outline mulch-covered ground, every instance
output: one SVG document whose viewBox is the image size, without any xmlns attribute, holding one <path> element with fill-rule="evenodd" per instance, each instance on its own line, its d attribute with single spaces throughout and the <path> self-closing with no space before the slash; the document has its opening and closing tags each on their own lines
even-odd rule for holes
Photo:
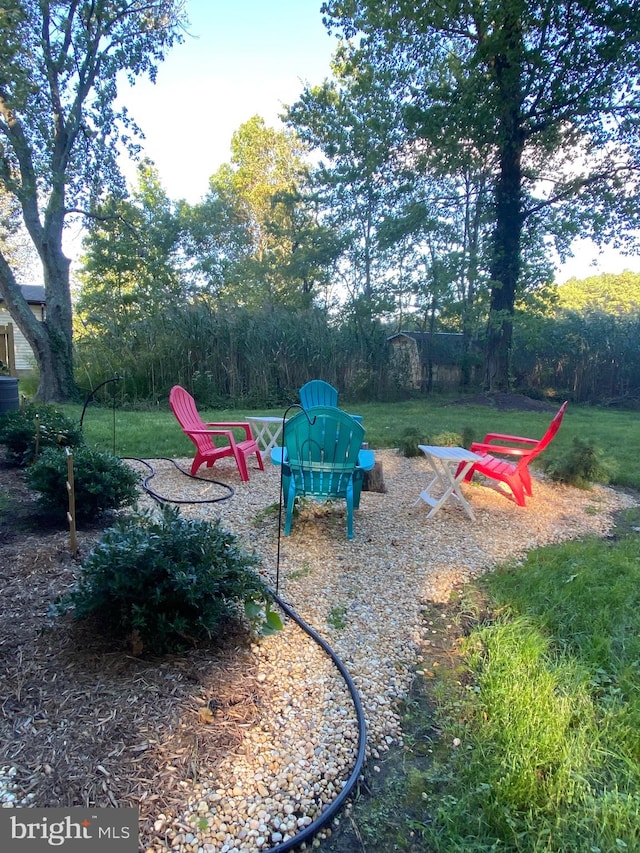
<svg viewBox="0 0 640 853">
<path fill-rule="evenodd" d="M 25 488 L 23 473 L 0 462 L 0 780 L 0 801 L 25 805 L 68 806 L 140 806 L 142 839 L 150 834 L 157 815 L 182 809 L 184 780 L 197 779 L 203 767 L 214 767 L 220 755 L 227 755 L 240 741 L 243 727 L 259 717 L 260 707 L 251 656 L 242 639 L 228 634 L 223 647 L 206 646 L 185 655 L 145 661 L 105 645 L 89 626 L 51 617 L 50 605 L 72 585 L 79 563 L 70 554 L 68 533 L 39 511 L 31 493 Z M 81 559 L 101 532 L 97 527 L 80 531 Z"/>
</svg>

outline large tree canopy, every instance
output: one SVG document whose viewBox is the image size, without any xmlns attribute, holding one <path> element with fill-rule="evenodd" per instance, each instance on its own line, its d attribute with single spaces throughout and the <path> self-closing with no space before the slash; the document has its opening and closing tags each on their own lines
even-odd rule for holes
<svg viewBox="0 0 640 853">
<path fill-rule="evenodd" d="M 242 305 L 262 305 L 266 302 L 308 308 L 328 280 L 328 273 L 338 252 L 332 233 L 316 221 L 313 200 L 304 195 L 308 169 L 302 158 L 302 145 L 294 133 L 269 128 L 261 117 L 253 116 L 234 133 L 231 143 L 231 161 L 222 165 L 210 178 L 208 193 L 203 202 L 186 212 L 185 225 L 190 237 L 188 249 L 198 260 L 196 266 L 201 275 L 200 284 L 218 299 L 225 298 Z"/>
<path fill-rule="evenodd" d="M 627 271 L 617 274 L 603 274 L 579 280 L 574 277 L 558 287 L 558 304 L 561 309 L 580 312 L 601 312 L 618 316 L 629 314 L 640 315 L 640 273 Z"/>
<path fill-rule="evenodd" d="M 375 313 L 385 300 L 379 284 L 384 278 L 377 243 L 377 228 L 390 207 L 390 197 L 396 198 L 397 191 L 388 166 L 398 140 L 396 131 L 398 124 L 395 104 L 387 98 L 384 79 L 374 80 L 371 74 L 351 76 L 348 68 L 341 69 L 337 61 L 334 66 L 336 79 L 305 91 L 299 101 L 289 109 L 288 119 L 309 148 L 322 150 L 326 158 L 315 171 L 314 184 L 325 211 L 325 221 L 349 250 L 348 274 L 343 276 L 343 282 L 352 302 L 361 299 L 368 305 L 371 313 Z"/>
<path fill-rule="evenodd" d="M 38 397 L 47 401 L 68 399 L 74 392 L 72 356 L 72 317 L 69 278 L 69 260 L 63 253 L 63 232 L 68 215 L 89 213 L 106 188 L 112 191 L 123 186 L 116 159 L 123 149 L 135 150 L 135 127 L 124 109 L 115 109 L 119 75 L 126 74 L 130 82 L 143 73 L 154 79 L 157 66 L 166 51 L 180 36 L 183 19 L 182 0 L 6 0 L 0 12 L 0 25 L 3 35 L 0 47 L 0 185 L 19 203 L 24 224 L 41 262 L 47 302 L 47 319 L 42 323 L 35 320 L 22 296 L 11 257 L 0 243 L 0 289 L 11 314 L 33 348 L 40 374 Z"/>
<path fill-rule="evenodd" d="M 132 324 L 164 312 L 172 302 L 185 300 L 186 292 L 180 277 L 176 257 L 179 252 L 180 222 L 160 182 L 157 171 L 147 159 L 138 165 L 138 182 L 129 200 L 110 196 L 96 210 L 83 241 L 85 251 L 79 276 L 82 288 L 76 307 L 76 316 L 91 335 L 108 328 L 112 333 L 130 329 Z"/>
<path fill-rule="evenodd" d="M 485 164 L 479 156 L 460 158 L 458 170 L 424 169 L 420 165 L 429 157 L 423 146 L 410 140 L 403 125 L 401 100 L 393 94 L 399 85 L 395 69 L 376 71 L 351 62 L 348 49 L 341 48 L 333 64 L 333 79 L 320 86 L 308 87 L 288 111 L 287 118 L 310 149 L 324 155 L 311 177 L 326 223 L 339 236 L 343 251 L 339 270 L 347 307 L 361 332 L 383 315 L 403 329 L 405 321 L 422 329 L 435 327 L 436 318 L 470 334 L 479 282 L 477 258 L 486 239 L 485 216 Z"/>
<path fill-rule="evenodd" d="M 491 294 L 487 339 L 486 385 L 493 390 L 508 387 L 514 306 L 521 282 L 524 228 L 532 218 L 554 239 L 562 253 L 576 233 L 601 239 L 619 237 L 621 227 L 637 227 L 639 215 L 637 184 L 640 161 L 640 18 L 636 3 L 610 0 L 488 0 L 451 0 L 418 4 L 404 0 L 334 0 L 323 5 L 328 27 L 339 29 L 354 45 L 351 62 L 395 80 L 394 94 L 403 108 L 406 129 L 416 138 L 421 137 L 439 163 L 459 165 L 461 152 L 472 149 L 485 155 L 492 174 L 493 238 L 488 266 Z"/>
</svg>

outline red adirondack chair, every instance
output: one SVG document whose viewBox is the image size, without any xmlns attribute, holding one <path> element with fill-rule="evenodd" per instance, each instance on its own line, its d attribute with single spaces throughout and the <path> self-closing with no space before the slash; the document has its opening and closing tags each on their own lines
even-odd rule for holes
<svg viewBox="0 0 640 853">
<path fill-rule="evenodd" d="M 218 459 L 229 456 L 234 456 L 242 481 L 249 481 L 247 457 L 255 453 L 260 470 L 264 470 L 262 457 L 252 433 L 250 424 L 238 422 L 220 423 L 204 423 L 199 414 L 193 397 L 181 386 L 176 385 L 171 389 L 169 399 L 170 406 L 183 431 L 196 446 L 197 451 L 191 467 L 191 474 L 195 475 L 200 466 L 205 463 L 210 468 Z M 245 437 L 241 440 L 237 440 L 234 434 L 234 429 L 243 430 Z M 227 442 L 217 447 L 213 440 L 216 436 L 225 438 Z"/>
<path fill-rule="evenodd" d="M 474 463 L 464 478 L 468 482 L 476 472 L 487 477 L 504 483 L 510 487 L 516 502 L 519 506 L 525 506 L 525 496 L 532 496 L 532 483 L 528 467 L 531 461 L 545 449 L 555 436 L 561 424 L 568 403 L 565 401 L 554 417 L 549 427 L 541 439 L 533 439 L 496 433 L 488 433 L 482 442 L 474 442 L 471 446 L 471 451 L 481 456 L 480 461 Z"/>
</svg>

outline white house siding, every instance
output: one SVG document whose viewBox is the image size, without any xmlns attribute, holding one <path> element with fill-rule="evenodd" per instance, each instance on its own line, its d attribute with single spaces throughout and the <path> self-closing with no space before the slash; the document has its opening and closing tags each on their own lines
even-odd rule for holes
<svg viewBox="0 0 640 853">
<path fill-rule="evenodd" d="M 34 370 L 36 366 L 34 357 L 30 346 L 6 309 L 0 306 L 0 325 L 5 325 L 12 324 L 14 336 L 15 362 L 16 371 L 23 372 L 29 372 Z M 37 319 L 42 320 L 44 307 L 40 305 L 30 305 L 32 312 Z"/>
</svg>

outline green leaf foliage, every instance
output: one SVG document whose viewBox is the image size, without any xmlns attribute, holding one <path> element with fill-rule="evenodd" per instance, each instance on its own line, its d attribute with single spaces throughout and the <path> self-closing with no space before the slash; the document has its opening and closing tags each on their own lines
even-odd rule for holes
<svg viewBox="0 0 640 853">
<path fill-rule="evenodd" d="M 509 389 L 515 304 L 524 290 L 542 284 L 550 273 L 545 242 L 565 256 L 576 236 L 621 243 L 620 235 L 638 228 L 635 176 L 638 166 L 638 133 L 640 110 L 640 21 L 636 4 L 628 1 L 547 3 L 519 0 L 478 3 L 461 2 L 421 3 L 328 0 L 323 7 L 325 25 L 342 37 L 342 67 L 358 81 L 372 79 L 384 82 L 384 99 L 401 106 L 403 134 L 390 149 L 394 159 L 406 165 L 406 175 L 390 184 L 397 197 L 405 185 L 414 190 L 417 172 L 428 178 L 449 178 L 452 186 L 475 188 L 476 196 L 457 195 L 469 202 L 463 231 L 459 231 L 460 263 L 450 283 L 468 277 L 467 300 L 481 287 L 490 295 L 487 326 L 485 381 L 491 391 Z M 357 121 L 345 122 L 345 128 L 365 127 L 365 151 L 376 151 L 376 108 L 382 99 L 357 101 L 358 90 L 347 92 L 349 105 L 357 106 Z M 447 261 L 440 236 L 445 229 L 428 229 L 423 236 L 425 260 Z M 429 263 L 431 297 L 440 298 L 439 264 Z M 393 216 L 413 229 L 420 218 L 400 216 Z M 390 182 L 377 171 L 372 189 Z M 306 114 L 297 106 L 293 121 L 306 121 Z M 465 245 L 460 238 L 475 232 L 478 238 Z M 323 148 L 330 162 L 341 152 Z M 403 229 L 391 228 L 391 237 L 397 237 Z M 377 227 L 376 217 L 363 220 Z M 442 226 L 454 218 L 442 216 Z"/>
<path fill-rule="evenodd" d="M 118 457 L 82 446 L 73 453 L 73 462 L 76 521 L 93 520 L 104 511 L 122 508 L 134 504 L 138 496 L 139 475 Z M 68 466 L 67 455 L 63 449 L 48 448 L 27 471 L 27 480 L 30 487 L 39 493 L 40 503 L 46 508 L 59 511 L 61 518 L 65 518 L 68 507 Z"/>
<path fill-rule="evenodd" d="M 8 412 L 0 417 L 0 444 L 5 446 L 7 460 L 13 465 L 27 465 L 33 462 L 38 452 L 45 448 L 69 446 L 70 447 L 80 447 L 85 443 L 79 423 L 72 420 L 52 406 L 29 404 L 23 410 Z"/>
<path fill-rule="evenodd" d="M 428 444 L 438 446 L 469 446 L 465 443 L 465 436 L 457 432 L 451 431 L 444 431 L 431 435 L 426 435 L 424 431 L 414 425 L 406 428 L 398 442 L 398 448 L 400 453 L 407 458 L 417 457 L 421 455 L 419 444 Z"/>
<path fill-rule="evenodd" d="M 61 606 L 72 607 L 76 618 L 95 616 L 103 629 L 113 638 L 130 644 L 134 652 L 163 653 L 180 650 L 199 641 L 222 635 L 227 619 L 240 620 L 244 613 L 257 628 L 270 596 L 267 588 L 256 572 L 260 560 L 240 546 L 234 535 L 222 528 L 219 521 L 186 520 L 176 508 L 164 507 L 156 517 L 149 514 L 125 517 L 105 532 L 100 542 L 83 563 L 79 583 Z M 279 618 L 266 606 L 266 623 L 272 631 L 282 626 Z"/>
<path fill-rule="evenodd" d="M 167 304 L 184 302 L 187 296 L 186 282 L 181 282 L 176 257 L 178 253 L 179 219 L 161 184 L 157 169 L 146 159 L 138 165 L 137 184 L 131 199 L 122 199 L 116 194 L 108 196 L 96 210 L 96 217 L 91 222 L 83 241 L 84 254 L 80 276 L 83 287 L 75 308 L 76 320 L 76 336 L 87 335 L 91 337 L 109 332 L 111 343 L 119 352 L 131 347 L 140 327 L 166 311 Z"/>
<path fill-rule="evenodd" d="M 31 343 L 39 369 L 39 398 L 46 402 L 65 400 L 75 395 L 72 361 L 72 311 L 69 266 L 62 247 L 66 216 L 91 210 L 105 187 L 124 194 L 126 182 L 120 171 L 120 159 L 124 151 L 136 158 L 140 132 L 123 103 L 117 104 L 123 83 L 144 75 L 155 81 L 157 66 L 171 46 L 182 41 L 186 5 L 180 0 L 110 0 L 106 2 L 58 2 L 34 0 L 6 0 L 1 13 L 0 65 L 2 69 L 0 186 L 18 203 L 33 249 L 40 261 L 49 309 L 44 323 L 39 322 L 30 310 L 18 284 L 25 274 L 1 247 L 1 287 L 10 312 Z"/>
<path fill-rule="evenodd" d="M 426 444 L 427 440 L 421 430 L 418 427 L 412 426 L 406 428 L 398 442 L 398 448 L 400 453 L 407 458 L 412 458 L 422 455 L 418 445 L 421 444 Z"/>
<path fill-rule="evenodd" d="M 600 312 L 617 316 L 628 314 L 637 314 L 640 309 L 640 274 L 627 271 L 619 274 L 604 274 L 581 279 L 572 278 L 558 288 L 559 308 L 583 313 Z"/>
<path fill-rule="evenodd" d="M 205 279 L 210 293 L 234 303 L 258 306 L 268 301 L 308 309 L 317 290 L 330 282 L 329 272 L 337 252 L 336 240 L 332 232 L 317 221 L 314 202 L 304 196 L 307 180 L 307 168 L 302 158 L 303 148 L 294 133 L 270 129 L 259 116 L 253 116 L 234 133 L 231 142 L 231 161 L 222 165 L 210 178 L 209 192 L 202 203 L 184 211 L 187 244 L 193 252 L 197 270 Z"/>
<path fill-rule="evenodd" d="M 587 490 L 595 482 L 605 483 L 609 482 L 612 472 L 612 465 L 606 462 L 602 451 L 596 447 L 592 441 L 575 436 L 570 450 L 559 457 L 553 455 L 543 462 L 547 474 L 553 480 Z"/>
</svg>

